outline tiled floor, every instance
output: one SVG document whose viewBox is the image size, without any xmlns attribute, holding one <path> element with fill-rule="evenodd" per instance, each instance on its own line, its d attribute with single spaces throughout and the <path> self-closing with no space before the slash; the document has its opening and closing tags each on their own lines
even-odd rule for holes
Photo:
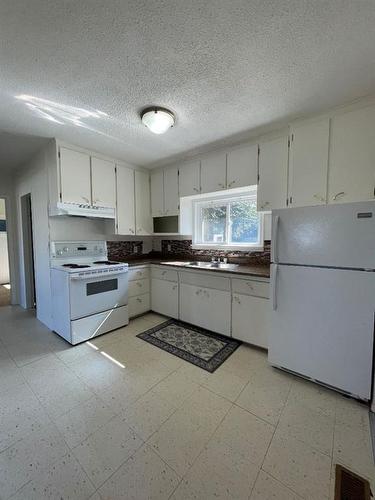
<svg viewBox="0 0 375 500">
<path fill-rule="evenodd" d="M 281 500 L 310 499 L 322 500 L 332 498 L 334 463 L 339 462 L 374 481 L 375 471 L 371 453 L 367 408 L 339 395 L 269 367 L 264 353 L 243 345 L 213 374 L 207 373 L 137 338 L 136 334 L 159 323 L 163 318 L 152 313 L 135 320 L 127 327 L 73 348 L 36 321 L 31 314 L 18 308 L 2 307 L 0 314 L 0 498 L 26 500 L 58 499 L 91 500 L 144 499 L 202 500 L 219 499 Z"/>
</svg>

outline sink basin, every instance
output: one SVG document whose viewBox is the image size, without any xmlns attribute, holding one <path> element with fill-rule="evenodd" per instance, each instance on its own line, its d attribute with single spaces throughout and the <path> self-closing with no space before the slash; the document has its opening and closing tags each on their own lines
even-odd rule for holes
<svg viewBox="0 0 375 500">
<path fill-rule="evenodd" d="M 222 263 L 202 261 L 193 261 L 189 262 L 183 261 L 170 261 L 166 262 L 161 262 L 161 264 L 165 264 L 175 266 L 189 267 L 207 269 L 213 269 L 233 270 L 237 268 L 239 264 Z"/>
</svg>

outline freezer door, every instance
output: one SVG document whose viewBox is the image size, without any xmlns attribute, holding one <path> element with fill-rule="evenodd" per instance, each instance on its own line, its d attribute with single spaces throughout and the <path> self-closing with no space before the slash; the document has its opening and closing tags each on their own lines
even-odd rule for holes
<svg viewBox="0 0 375 500">
<path fill-rule="evenodd" d="M 361 399 L 370 400 L 371 394 L 374 330 L 375 292 L 375 273 L 371 272 L 301 267 L 280 265 L 272 265 L 271 276 L 274 294 L 272 297 L 273 307 L 271 314 L 268 359 L 272 365 L 287 369 L 351 394 Z"/>
<path fill-rule="evenodd" d="M 273 211 L 272 231 L 273 262 L 311 266 L 375 269 L 375 201 L 366 202 L 323 206 L 291 208 Z"/>
</svg>

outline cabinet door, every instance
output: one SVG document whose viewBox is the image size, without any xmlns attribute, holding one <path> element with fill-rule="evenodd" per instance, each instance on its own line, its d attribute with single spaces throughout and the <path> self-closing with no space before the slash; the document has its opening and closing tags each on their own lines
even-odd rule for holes
<svg viewBox="0 0 375 500">
<path fill-rule="evenodd" d="M 275 209 L 286 207 L 287 191 L 288 152 L 288 137 L 282 137 L 263 142 L 259 146 L 259 175 L 257 201 L 258 211 L 268 211 Z"/>
<path fill-rule="evenodd" d="M 180 285 L 180 319 L 189 323 L 197 325 L 212 331 L 226 335 L 230 335 L 230 323 L 231 301 L 230 292 L 199 287 L 182 283 Z"/>
<path fill-rule="evenodd" d="M 219 153 L 217 154 L 213 154 L 201 160 L 201 192 L 206 193 L 213 192 L 221 190 L 226 189 L 226 153 Z"/>
<path fill-rule="evenodd" d="M 163 170 L 159 170 L 151 173 L 151 212 L 153 217 L 159 217 L 164 215 L 164 179 Z"/>
<path fill-rule="evenodd" d="M 231 151 L 227 155 L 227 188 L 233 188 L 255 185 L 257 184 L 258 158 L 258 145 L 254 144 L 249 146 Z"/>
<path fill-rule="evenodd" d="M 150 295 L 151 294 L 148 293 L 133 297 L 129 297 L 128 301 L 128 305 L 129 317 L 130 318 L 137 316 L 146 312 L 150 310 Z"/>
<path fill-rule="evenodd" d="M 61 201 L 80 204 L 87 204 L 91 205 L 91 184 L 90 163 L 90 159 L 89 155 L 62 147 L 60 149 L 60 171 L 61 193 Z"/>
<path fill-rule="evenodd" d="M 328 203 L 334 203 L 374 200 L 375 191 L 375 105 L 345 113 L 332 118 L 328 185 Z"/>
<path fill-rule="evenodd" d="M 178 283 L 159 279 L 151 279 L 151 309 L 154 311 L 169 317 L 178 318 Z"/>
<path fill-rule="evenodd" d="M 289 167 L 289 206 L 308 206 L 326 204 L 329 134 L 329 118 L 292 127 Z"/>
<path fill-rule="evenodd" d="M 117 181 L 116 185 L 117 203 L 116 218 L 117 216 L 117 234 L 126 235 L 135 235 L 135 209 L 134 186 L 134 170 L 127 167 L 118 165 L 116 171 Z"/>
<path fill-rule="evenodd" d="M 116 191 L 115 168 L 115 164 L 109 161 L 91 157 L 92 199 L 92 204 L 95 206 L 116 208 Z"/>
<path fill-rule="evenodd" d="M 169 216 L 174 215 L 178 215 L 179 211 L 179 204 L 178 181 L 178 171 L 177 167 L 173 168 L 169 168 L 164 170 L 164 207 L 165 215 Z"/>
<path fill-rule="evenodd" d="M 200 161 L 185 164 L 179 168 L 179 197 L 195 195 L 200 193 Z"/>
<path fill-rule="evenodd" d="M 232 337 L 263 348 L 268 348 L 269 314 L 270 316 L 270 301 L 265 298 L 258 297 L 240 294 L 233 294 L 232 309 Z"/>
<path fill-rule="evenodd" d="M 150 202 L 150 186 L 149 173 L 135 170 L 135 205 L 136 235 L 148 235 L 152 233 L 151 205 Z"/>
</svg>

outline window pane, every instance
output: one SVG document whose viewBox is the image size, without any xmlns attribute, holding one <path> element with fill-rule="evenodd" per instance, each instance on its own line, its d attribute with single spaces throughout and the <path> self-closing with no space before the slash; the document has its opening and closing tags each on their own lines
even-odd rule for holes
<svg viewBox="0 0 375 500">
<path fill-rule="evenodd" d="M 221 243 L 225 242 L 226 238 L 226 214 L 227 210 L 226 205 L 221 206 L 217 206 L 203 207 L 201 210 L 202 232 L 202 243 Z"/>
<path fill-rule="evenodd" d="M 244 243 L 257 243 L 259 240 L 259 216 L 256 207 L 256 199 L 244 200 L 233 201 L 230 205 L 231 240 L 230 242 L 239 244 Z"/>
</svg>

